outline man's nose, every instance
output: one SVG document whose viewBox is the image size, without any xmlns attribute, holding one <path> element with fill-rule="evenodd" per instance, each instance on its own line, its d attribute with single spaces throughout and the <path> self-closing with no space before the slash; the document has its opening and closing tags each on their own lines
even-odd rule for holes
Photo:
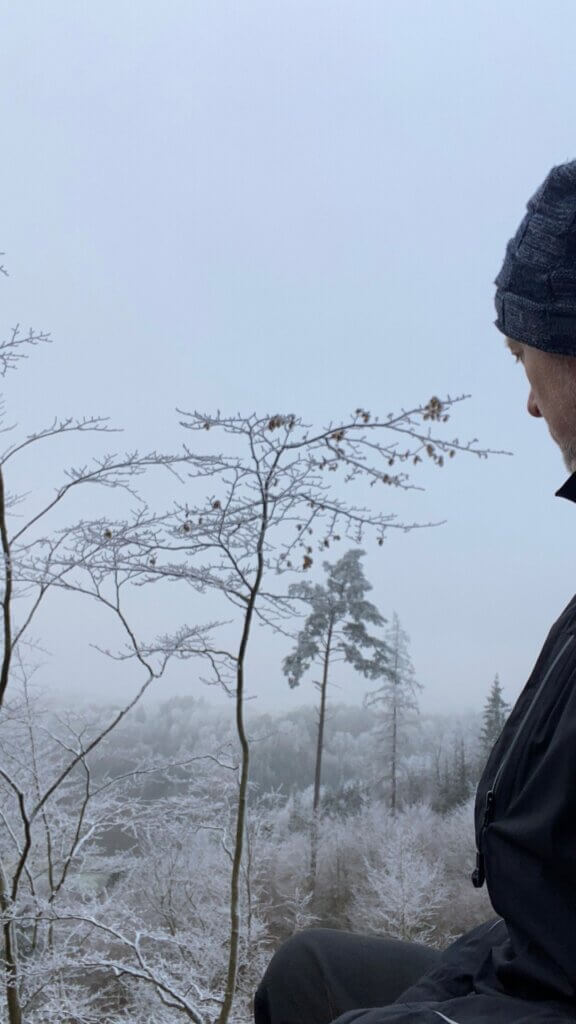
<svg viewBox="0 0 576 1024">
<path fill-rule="evenodd" d="M 537 403 L 532 390 L 530 391 L 527 402 L 527 407 L 528 413 L 532 416 L 539 418 L 543 415 L 542 414 Z"/>
</svg>

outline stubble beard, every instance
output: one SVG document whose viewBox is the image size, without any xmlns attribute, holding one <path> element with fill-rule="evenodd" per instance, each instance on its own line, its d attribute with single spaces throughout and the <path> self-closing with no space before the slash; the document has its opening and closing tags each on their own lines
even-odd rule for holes
<svg viewBox="0 0 576 1024">
<path fill-rule="evenodd" d="M 548 424 L 549 433 L 560 449 L 565 467 L 570 474 L 576 472 L 576 376 L 572 371 L 567 381 L 564 375 L 566 357 L 558 356 L 554 364 L 562 371 L 562 377 L 555 376 L 551 397 L 557 408 L 563 408 L 565 412 L 560 422 L 555 424 L 557 431 L 561 436 L 561 440 Z M 576 366 L 576 359 L 570 357 L 571 368 Z"/>
<path fill-rule="evenodd" d="M 576 472 L 576 438 L 561 445 L 560 446 L 562 455 L 565 466 L 568 472 L 572 473 Z"/>
</svg>

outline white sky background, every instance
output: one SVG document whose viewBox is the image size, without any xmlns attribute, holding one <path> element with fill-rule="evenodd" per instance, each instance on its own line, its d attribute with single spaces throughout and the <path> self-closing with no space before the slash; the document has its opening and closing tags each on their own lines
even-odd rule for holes
<svg viewBox="0 0 576 1024">
<path fill-rule="evenodd" d="M 0 14 L 2 248 L 11 277 L 2 283 L 2 331 L 18 321 L 51 330 L 55 341 L 4 382 L 10 421 L 19 419 L 27 433 L 59 414 L 104 413 L 127 429 L 120 446 L 172 448 L 180 441 L 174 407 L 296 413 L 319 424 L 363 406 L 380 415 L 439 395 L 469 393 L 473 397 L 455 411 L 449 433 L 515 452 L 483 462 L 459 455 L 446 469 L 422 474 L 427 490 L 402 500 L 382 489 L 381 505 L 421 521 L 447 519 L 447 526 L 406 535 L 392 531 L 383 549 L 369 546 L 365 567 L 384 615 L 396 609 L 409 635 L 426 711 L 480 707 L 496 671 L 510 700 L 519 693 L 548 628 L 574 590 L 576 509 L 552 496 L 566 475 L 544 427 L 525 414 L 526 385 L 493 326 L 493 279 L 528 198 L 553 164 L 576 157 L 576 8 L 571 0 L 533 0 L 245 0 L 240 2 L 28 0 Z M 41 670 L 43 683 L 111 696 L 128 683 L 83 651 L 83 640 L 104 638 L 70 603 L 45 614 L 42 639 L 55 655 Z M 316 696 L 309 679 L 293 694 L 279 672 L 283 649 L 261 634 L 252 661 L 252 689 L 266 707 L 290 707 Z M 168 622 L 205 616 L 181 591 L 157 610 Z M 34 471 L 45 486 L 69 460 L 62 444 Z M 167 681 L 162 692 L 202 692 L 187 670 Z M 345 672 L 336 698 L 358 700 L 366 685 Z"/>
</svg>

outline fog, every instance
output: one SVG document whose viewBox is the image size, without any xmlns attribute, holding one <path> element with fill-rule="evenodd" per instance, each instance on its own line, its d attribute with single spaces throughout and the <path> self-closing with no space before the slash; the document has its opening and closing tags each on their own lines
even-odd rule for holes
<svg viewBox="0 0 576 1024">
<path fill-rule="evenodd" d="M 463 454 L 443 469 L 426 468 L 414 478 L 425 491 L 379 493 L 378 502 L 407 521 L 445 525 L 407 533 L 391 531 L 382 549 L 366 544 L 366 574 L 373 584 L 372 599 L 388 618 L 395 609 L 408 633 L 425 711 L 479 708 L 497 671 L 509 701 L 518 695 L 549 625 L 571 595 L 573 508 L 552 496 L 566 474 L 543 425 L 525 415 L 526 386 L 493 325 L 492 282 L 528 198 L 552 165 L 572 157 L 575 10 L 570 2 L 551 2 L 545 20 L 536 2 L 323 2 L 184 2 L 46 3 L 31 0 L 2 14 L 3 260 L 11 276 L 1 281 L 4 334 L 17 322 L 50 330 L 54 340 L 5 381 L 6 420 L 27 434 L 60 415 L 101 413 L 126 430 L 106 447 L 174 449 L 182 440 L 175 408 L 269 413 L 294 412 L 319 425 L 362 405 L 379 415 L 426 401 L 432 394 L 472 396 L 454 410 L 451 433 L 512 454 L 481 460 Z M 64 595 L 44 610 L 36 629 L 43 653 L 38 678 L 49 689 L 111 698 L 135 685 L 130 672 L 109 663 L 86 645 L 114 646 L 106 627 Z M 260 633 L 250 655 L 250 693 L 266 708 L 285 708 L 316 699 L 310 678 L 293 694 L 279 672 L 287 643 Z M 81 459 L 76 442 L 24 464 L 10 484 L 16 490 L 47 492 L 60 481 L 60 467 Z M 188 594 L 167 592 L 150 606 L 136 605 L 142 630 L 202 617 L 211 609 Z M 204 692 L 197 673 L 182 665 L 167 674 L 160 695 Z M 346 672 L 338 679 L 342 701 L 361 700 L 363 686 Z M 161 503 L 164 483 L 150 482 L 151 498 Z"/>
</svg>

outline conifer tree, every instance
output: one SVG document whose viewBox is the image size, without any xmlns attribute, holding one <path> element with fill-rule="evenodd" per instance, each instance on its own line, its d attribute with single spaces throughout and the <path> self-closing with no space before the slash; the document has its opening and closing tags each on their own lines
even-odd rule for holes
<svg viewBox="0 0 576 1024">
<path fill-rule="evenodd" d="M 453 805 L 457 806 L 465 802 L 469 797 L 472 791 L 472 785 L 470 769 L 464 738 L 460 736 L 456 745 L 453 757 L 453 763 L 454 767 L 453 771 L 454 777 L 453 800 Z"/>
<path fill-rule="evenodd" d="M 432 802 L 433 808 L 443 814 L 464 803 L 470 796 L 473 789 L 472 769 L 467 754 L 466 746 L 462 734 L 458 738 L 454 737 L 451 754 L 444 754 L 442 761 L 438 758 L 436 770 L 436 793 Z"/>
<path fill-rule="evenodd" d="M 402 732 L 410 715 L 418 711 L 417 693 L 423 688 L 416 678 L 409 651 L 409 637 L 401 627 L 398 615 L 394 613 L 392 622 L 385 636 L 386 658 L 378 665 L 375 675 L 383 678 L 383 683 L 378 689 L 367 694 L 365 700 L 367 706 L 374 705 L 379 708 L 379 714 L 384 724 L 383 730 L 387 748 L 386 755 L 389 767 L 390 793 L 389 799 L 391 813 L 395 812 L 397 805 L 398 771 L 401 752 Z"/>
<path fill-rule="evenodd" d="M 510 707 L 503 697 L 503 693 L 498 674 L 496 674 L 489 694 L 486 701 L 483 714 L 483 724 L 480 736 L 480 741 L 483 754 L 487 756 L 498 738 L 508 716 Z"/>
<path fill-rule="evenodd" d="M 364 551 L 352 548 L 336 563 L 324 563 L 327 579 L 325 585 L 303 582 L 290 586 L 290 593 L 293 598 L 299 598 L 308 604 L 311 610 L 298 636 L 295 648 L 283 661 L 283 670 L 292 689 L 315 662 L 321 664 L 321 680 L 315 683 L 320 692 L 315 769 L 310 874 L 310 886 L 314 889 L 316 870 L 318 822 L 320 806 L 321 780 L 328 682 L 334 661 L 343 660 L 352 665 L 361 675 L 373 677 L 387 665 L 389 651 L 385 642 L 368 632 L 367 625 L 380 626 L 386 622 L 375 606 L 364 597 L 372 587 L 364 575 L 361 563 Z"/>
</svg>

